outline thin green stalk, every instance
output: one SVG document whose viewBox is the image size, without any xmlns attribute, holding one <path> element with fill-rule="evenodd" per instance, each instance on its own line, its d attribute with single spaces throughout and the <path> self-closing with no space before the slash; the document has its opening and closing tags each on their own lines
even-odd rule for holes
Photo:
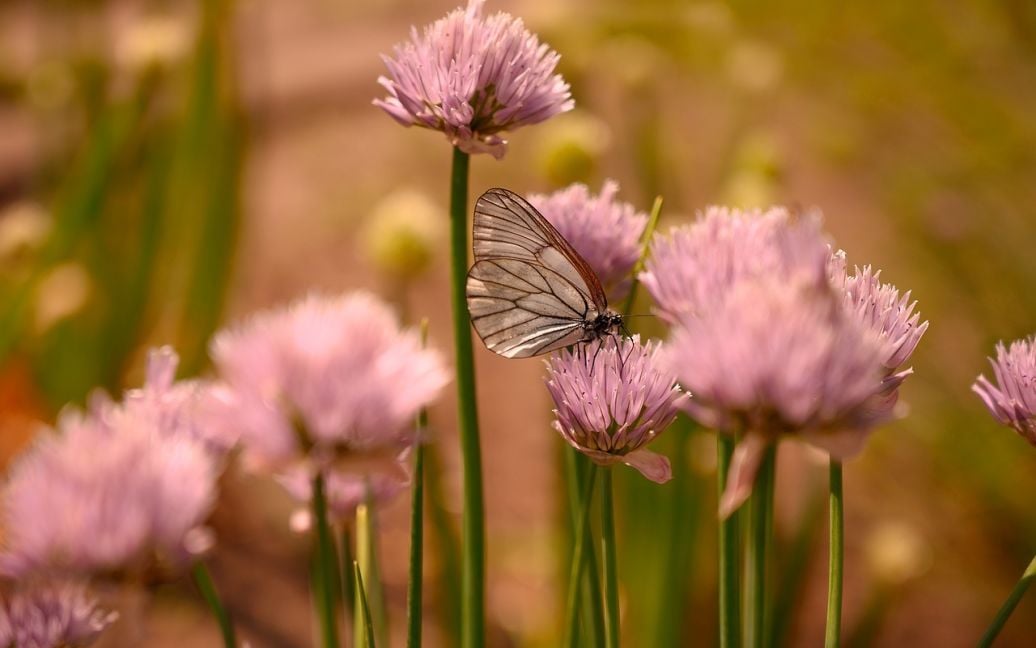
<svg viewBox="0 0 1036 648">
<path fill-rule="evenodd" d="M 451 237 L 451 286 L 458 397 L 459 427 L 463 470 L 462 581 L 462 648 L 477 648 L 484 644 L 484 510 L 480 445 L 478 426 L 473 353 L 465 293 L 468 268 L 468 230 L 467 203 L 469 168 L 469 155 L 454 147 L 452 165 L 450 199 Z"/>
<path fill-rule="evenodd" d="M 1032 581 L 1036 576 L 1036 557 L 1034 557 L 998 612 L 992 623 L 983 635 L 978 644 L 978 648 L 990 648 L 1025 593 Z"/>
<path fill-rule="evenodd" d="M 436 582 L 437 598 L 440 608 L 440 621 L 446 645 L 460 645 L 460 605 L 461 595 L 459 577 L 461 571 L 459 541 L 456 530 L 445 503 L 446 499 L 442 485 L 444 472 L 439 455 L 440 448 L 437 443 L 430 443 L 424 449 L 425 475 L 426 502 L 430 534 L 437 553 L 437 560 L 440 567 L 440 575 Z"/>
<path fill-rule="evenodd" d="M 593 502 L 585 502 L 581 487 L 588 472 L 596 466 L 585 456 L 573 448 L 567 446 L 562 449 L 565 455 L 565 466 L 568 474 L 569 492 L 569 507 L 571 511 L 573 542 L 582 542 L 585 567 L 581 587 L 581 608 L 587 632 L 587 643 L 593 647 L 603 644 L 604 628 L 601 587 L 595 551 L 589 524 L 583 525 L 582 540 L 578 535 L 581 516 L 586 515 Z"/>
<path fill-rule="evenodd" d="M 573 648 L 577 645 L 579 609 L 579 595 L 586 555 L 586 543 L 579 540 L 588 533 L 589 521 L 589 512 L 592 506 L 592 496 L 597 466 L 591 463 L 585 475 L 581 499 L 583 505 L 580 511 L 574 537 L 572 562 L 568 587 L 568 596 L 566 608 L 565 640 L 563 645 L 569 648 Z"/>
<path fill-rule="evenodd" d="M 749 648 L 762 648 L 768 644 L 765 636 L 767 607 L 767 561 L 772 535 L 772 513 L 773 509 L 776 445 L 772 445 L 767 449 L 758 474 L 750 502 L 750 510 L 746 533 L 745 579 L 744 590 L 745 599 L 744 630 L 744 647 Z"/>
<path fill-rule="evenodd" d="M 343 521 L 338 530 L 340 532 L 337 544 L 340 550 L 339 562 L 341 566 L 341 589 L 343 618 L 347 625 L 351 623 L 352 615 L 355 608 L 355 597 L 354 578 L 352 574 L 352 565 L 354 561 L 353 548 L 353 536 L 350 532 L 348 525 Z"/>
<path fill-rule="evenodd" d="M 357 595 L 358 606 L 355 623 L 354 648 L 375 648 L 376 644 L 373 626 L 360 566 L 358 562 L 353 561 L 354 585 Z"/>
<path fill-rule="evenodd" d="M 417 420 L 417 438 L 414 448 L 415 458 L 413 480 L 408 588 L 407 597 L 407 621 L 408 625 L 407 648 L 420 648 L 422 641 L 422 596 L 423 574 L 423 509 L 424 487 L 424 441 L 421 437 L 427 426 L 427 413 L 422 409 Z"/>
<path fill-rule="evenodd" d="M 618 648 L 620 633 L 617 562 L 616 557 L 614 513 L 612 474 L 610 468 L 605 468 L 602 475 L 601 524 L 601 536 L 605 610 L 606 638 L 605 647 L 610 648 Z"/>
<path fill-rule="evenodd" d="M 641 253 L 631 273 L 633 277 L 629 292 L 622 311 L 624 317 L 629 315 L 635 301 L 637 290 L 639 285 L 638 276 L 643 267 L 648 251 L 648 244 L 656 228 L 659 219 L 663 201 L 662 196 L 656 196 L 644 231 L 641 238 Z"/>
<path fill-rule="evenodd" d="M 844 553 L 844 521 L 842 475 L 842 464 L 833 458 L 830 461 L 829 489 L 830 493 L 829 506 L 830 529 L 829 554 L 829 578 L 825 648 L 836 648 L 840 647 Z"/>
<path fill-rule="evenodd" d="M 203 562 L 197 562 L 192 570 L 192 576 L 195 583 L 219 624 L 225 648 L 235 648 L 237 644 L 233 625 L 229 614 L 221 601 L 210 573 Z"/>
<path fill-rule="evenodd" d="M 719 573 L 719 635 L 721 648 L 740 648 L 739 563 L 738 559 L 739 539 L 739 513 L 735 512 L 718 524 Z M 717 495 L 722 494 L 725 488 L 735 443 L 733 437 L 722 432 L 717 434 L 718 467 L 717 474 Z"/>
<path fill-rule="evenodd" d="M 376 513 L 368 492 L 367 501 L 357 506 L 355 515 L 356 523 L 356 561 L 359 566 L 365 585 L 364 601 L 360 602 L 358 597 L 353 597 L 357 604 L 354 613 L 354 620 L 361 619 L 363 614 L 368 614 L 372 619 L 372 624 L 381 644 L 387 644 L 387 622 L 377 556 L 376 535 Z M 354 645 L 359 645 L 363 637 L 364 628 L 359 623 L 354 623 Z"/>
<path fill-rule="evenodd" d="M 337 574 L 338 570 L 336 553 L 328 521 L 324 479 L 322 473 L 318 473 L 314 478 L 312 501 L 316 550 L 314 585 L 322 638 L 322 645 L 326 648 L 338 648 L 338 621 L 336 613 Z"/>
</svg>

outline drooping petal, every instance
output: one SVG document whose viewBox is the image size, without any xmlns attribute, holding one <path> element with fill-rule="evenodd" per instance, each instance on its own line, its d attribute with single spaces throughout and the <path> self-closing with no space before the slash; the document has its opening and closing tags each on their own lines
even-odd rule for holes
<svg viewBox="0 0 1036 648">
<path fill-rule="evenodd" d="M 763 458 L 770 442 L 765 435 L 758 433 L 749 433 L 736 445 L 730 464 L 726 486 L 719 503 L 719 517 L 724 520 L 747 501 L 751 494 Z"/>
<path fill-rule="evenodd" d="M 672 471 L 669 459 L 660 454 L 648 450 L 640 449 L 623 456 L 623 463 L 636 469 L 647 479 L 660 484 L 668 482 L 672 477 Z"/>
</svg>

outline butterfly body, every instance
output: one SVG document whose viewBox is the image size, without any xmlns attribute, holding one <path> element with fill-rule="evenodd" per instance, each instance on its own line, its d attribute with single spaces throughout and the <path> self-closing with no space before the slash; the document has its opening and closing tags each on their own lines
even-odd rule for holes
<svg viewBox="0 0 1036 648">
<path fill-rule="evenodd" d="M 476 201 L 473 230 L 474 264 L 469 272 L 466 289 L 468 306 L 474 328 L 489 349 L 505 357 L 520 358 L 535 356 L 578 343 L 590 341 L 619 332 L 623 322 L 621 315 L 609 309 L 601 283 L 589 265 L 539 212 L 520 196 L 505 189 L 494 188 L 487 191 Z"/>
<path fill-rule="evenodd" d="M 622 315 L 610 310 L 597 315 L 593 320 L 584 323 L 584 341 L 590 341 L 595 340 L 608 335 L 618 334 L 622 328 L 624 321 Z"/>
</svg>

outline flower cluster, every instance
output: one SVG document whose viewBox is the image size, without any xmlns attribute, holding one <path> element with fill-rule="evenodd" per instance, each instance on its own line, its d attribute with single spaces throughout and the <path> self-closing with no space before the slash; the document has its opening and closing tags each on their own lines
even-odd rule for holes
<svg viewBox="0 0 1036 648">
<path fill-rule="evenodd" d="M 843 253 L 833 254 L 816 215 L 797 217 L 782 208 L 752 212 L 711 208 L 694 224 L 675 230 L 655 241 L 641 279 L 655 298 L 660 313 L 675 326 L 665 357 L 682 385 L 693 396 L 684 407 L 702 423 L 729 433 L 742 429 L 747 436 L 736 451 L 720 513 L 729 514 L 747 498 L 764 450 L 781 434 L 796 434 L 841 460 L 860 452 L 871 428 L 891 417 L 901 383 L 912 371 L 902 368 L 926 329 L 908 293 L 901 296 L 894 286 L 883 284 L 869 267 L 848 276 Z"/>
<path fill-rule="evenodd" d="M 468 153 L 489 153 L 499 159 L 506 153 L 506 141 L 499 134 L 522 126 L 537 123 L 573 108 L 569 87 L 555 71 L 559 56 L 524 27 L 522 21 L 504 13 L 482 17 L 483 0 L 470 0 L 467 8 L 455 10 L 426 28 L 422 34 L 413 27 L 410 42 L 395 47 L 395 57 L 383 57 L 391 78 L 381 76 L 378 81 L 388 92 L 388 97 L 373 102 L 404 126 L 414 125 L 443 132 L 455 146 Z"/>
<path fill-rule="evenodd" d="M 549 359 L 547 387 L 555 404 L 555 427 L 569 444 L 600 465 L 624 463 L 635 468 L 652 481 L 662 483 L 671 479 L 671 466 L 666 458 L 643 448 L 671 423 L 676 415 L 679 403 L 686 397 L 675 384 L 675 376 L 658 366 L 659 345 L 653 343 L 641 344 L 639 336 L 624 340 L 609 337 L 556 354 Z"/>
<path fill-rule="evenodd" d="M 994 374 L 995 384 L 983 375 L 979 376 L 972 389 L 983 401 L 993 416 L 1000 422 L 1014 429 L 1032 444 L 1036 445 L 1036 335 L 1029 338 L 1012 342 L 1009 347 L 1000 342 L 996 347 L 996 359 L 990 359 Z"/>
<path fill-rule="evenodd" d="M 609 296 L 619 298 L 628 290 L 630 274 L 640 256 L 640 239 L 647 224 L 647 215 L 638 211 L 630 204 L 617 201 L 618 184 L 610 180 L 605 182 L 599 195 L 593 196 L 585 185 L 575 184 L 549 195 L 530 195 L 529 200 L 589 264 L 597 275 Z"/>
<path fill-rule="evenodd" d="M 32 582 L 16 586 L 9 592 L 0 594 L 0 646 L 22 648 L 51 648 L 58 646 L 73 648 L 90 645 L 107 626 L 117 619 L 117 613 L 100 610 L 96 602 L 81 584 L 57 582 Z"/>
<path fill-rule="evenodd" d="M 36 572 L 83 574 L 122 572 L 137 573 L 182 565 L 211 544 L 203 525 L 215 501 L 216 462 L 210 452 L 191 437 L 166 435 L 154 427 L 148 419 L 127 408 L 106 419 L 67 411 L 58 421 L 58 430 L 41 432 L 33 447 L 13 464 L 6 488 L 3 514 L 5 533 L 4 569 L 16 577 Z"/>
<path fill-rule="evenodd" d="M 339 452 L 346 454 L 377 451 L 409 444 L 413 420 L 420 409 L 436 397 L 449 378 L 437 352 L 423 349 L 416 331 L 400 331 L 391 309 L 370 295 L 358 293 L 335 297 L 309 296 L 285 308 L 259 313 L 240 326 L 223 331 L 214 338 L 211 353 L 223 381 L 220 392 L 225 415 L 224 424 L 237 430 L 246 458 L 256 464 L 275 467 L 312 457 L 330 460 Z"/>
<path fill-rule="evenodd" d="M 358 503 L 364 482 L 380 483 L 382 474 L 400 475 L 399 455 L 413 442 L 413 423 L 419 410 L 434 400 L 449 379 L 439 353 L 423 349 L 417 332 L 401 330 L 390 308 L 366 292 L 334 297 L 309 296 L 285 308 L 259 313 L 241 325 L 217 334 L 210 350 L 222 381 L 212 389 L 210 419 L 238 435 L 245 461 L 254 468 L 273 470 L 289 486 L 310 479 L 316 470 L 332 471 L 327 477 L 335 510 L 346 511 Z M 308 486 L 288 488 L 299 497 L 309 498 Z"/>
</svg>

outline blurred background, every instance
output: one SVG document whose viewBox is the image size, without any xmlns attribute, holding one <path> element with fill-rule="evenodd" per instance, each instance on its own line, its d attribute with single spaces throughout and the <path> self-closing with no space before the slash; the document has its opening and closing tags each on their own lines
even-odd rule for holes
<svg viewBox="0 0 1036 648">
<path fill-rule="evenodd" d="M 972 646 L 1036 550 L 1036 449 L 993 421 L 969 387 L 997 342 L 1036 333 L 1036 5 L 1026 0 L 882 1 L 850 6 L 792 0 L 776 3 L 491 0 L 488 9 L 516 14 L 562 55 L 560 70 L 573 87 L 576 111 L 513 134 L 506 159 L 473 158 L 472 193 L 500 184 L 520 192 L 545 192 L 579 180 L 596 191 L 605 177 L 619 180 L 622 197 L 646 211 L 656 193 L 666 197 L 661 230 L 687 220 L 707 204 L 817 206 L 850 262 L 883 268 L 882 278 L 912 292 L 931 327 L 914 357 L 915 374 L 902 391 L 910 416 L 875 433 L 864 455 L 847 466 L 846 643 L 853 646 Z M 374 106 L 382 52 L 455 6 L 451 1 L 12 0 L 0 6 L 0 458 L 5 464 L 66 403 L 81 404 L 95 386 L 115 392 L 140 383 L 146 346 L 170 342 L 181 352 L 184 376 L 207 371 L 207 338 L 224 323 L 315 290 L 368 289 L 396 303 L 408 322 L 428 316 L 434 345 L 449 350 L 446 213 L 450 150 L 442 134 L 400 127 Z M 541 362 L 502 360 L 476 345 L 487 491 L 490 637 L 492 646 L 552 646 L 557 642 L 569 548 L 560 438 L 552 430 Z M 618 484 L 624 634 L 630 647 L 711 645 L 715 637 L 714 439 L 682 421 L 657 442 L 674 463 L 674 481 L 659 487 L 624 469 Z M 311 643 L 305 539 L 288 530 L 292 504 L 275 484 L 231 469 L 213 523 L 219 538 L 211 568 L 245 637 L 255 646 L 305 646 Z M 775 647 L 821 645 L 826 594 L 826 464 L 796 443 L 781 448 L 778 484 Z M 452 396 L 430 415 L 435 434 L 428 535 L 426 628 L 430 645 L 453 646 L 457 583 L 451 577 L 460 478 Z M 217 629 L 188 582 L 163 587 L 134 603 L 150 646 L 218 645 Z M 380 510 L 382 567 L 394 645 L 403 645 L 408 497 Z M 1031 646 L 1036 640 L 1036 594 L 1023 601 L 1001 638 L 1000 646 Z M 101 645 L 129 644 L 126 613 Z M 660 324 L 647 317 L 636 322 L 643 333 L 664 337 Z M 636 312 L 651 309 L 643 293 Z"/>
</svg>

